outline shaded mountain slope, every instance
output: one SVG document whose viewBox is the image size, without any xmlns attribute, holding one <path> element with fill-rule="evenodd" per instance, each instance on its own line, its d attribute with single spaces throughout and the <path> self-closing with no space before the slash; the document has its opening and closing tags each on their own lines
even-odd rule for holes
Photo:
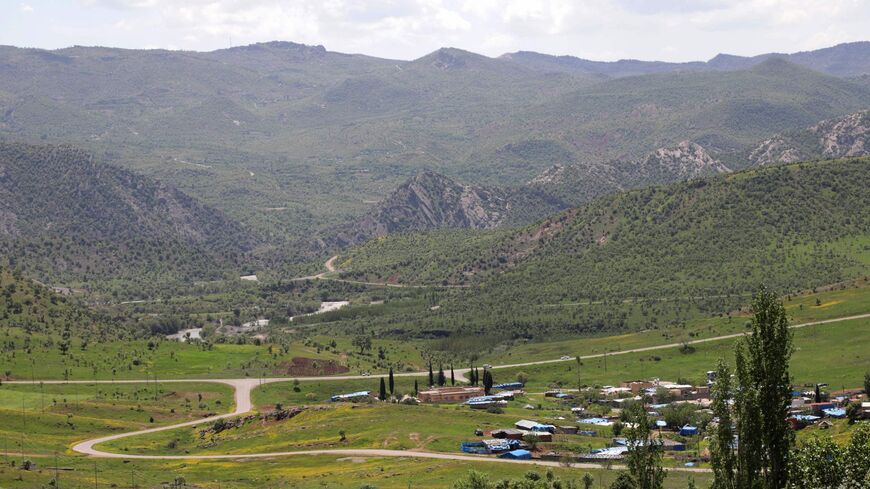
<svg viewBox="0 0 870 489">
<path fill-rule="evenodd" d="M 245 230 L 220 212 L 205 206 L 170 186 L 97 161 L 87 153 L 70 147 L 0 144 L 0 244 L 3 253 L 15 265 L 24 266 L 28 272 L 44 281 L 86 284 L 93 279 L 107 281 L 114 278 L 155 285 L 159 282 L 219 278 L 223 271 L 239 266 L 257 243 Z"/>
</svg>

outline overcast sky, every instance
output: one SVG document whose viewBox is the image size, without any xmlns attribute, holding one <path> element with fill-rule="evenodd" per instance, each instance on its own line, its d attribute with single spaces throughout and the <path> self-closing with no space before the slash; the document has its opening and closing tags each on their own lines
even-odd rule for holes
<svg viewBox="0 0 870 489">
<path fill-rule="evenodd" d="M 210 50 L 264 41 L 281 40 L 323 45 L 333 51 L 361 53 L 397 59 L 414 59 L 445 45 L 493 56 L 517 50 L 532 50 L 552 54 L 567 54 L 598 60 L 629 58 L 677 61 L 705 60 L 721 52 L 743 55 L 808 50 L 870 38 L 870 0 L 484 0 L 0 0 L 0 44 L 55 49 L 72 45 L 98 45 L 131 48 L 154 48 Z"/>
</svg>

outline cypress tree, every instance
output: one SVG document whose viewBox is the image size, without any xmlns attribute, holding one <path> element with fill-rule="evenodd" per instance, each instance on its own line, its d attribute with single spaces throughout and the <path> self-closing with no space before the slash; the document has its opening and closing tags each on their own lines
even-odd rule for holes
<svg viewBox="0 0 870 489">
<path fill-rule="evenodd" d="M 485 394 L 489 395 L 493 384 L 493 379 L 492 375 L 488 369 L 484 369 L 483 380 L 484 387 L 485 391 Z"/>
<path fill-rule="evenodd" d="M 450 381 L 451 379 L 451 384 L 452 386 L 455 385 L 455 378 L 454 369 L 452 365 L 450 367 L 450 372 L 451 376 Z"/>
<path fill-rule="evenodd" d="M 391 396 L 394 395 L 394 376 L 393 367 L 391 366 L 389 370 L 388 379 L 389 391 Z"/>
<path fill-rule="evenodd" d="M 385 382 L 383 377 L 381 377 L 380 380 L 380 388 L 379 386 L 380 392 L 380 399 L 383 401 L 387 399 L 386 387 Z"/>
<path fill-rule="evenodd" d="M 438 382 L 438 386 L 444 386 L 446 382 L 446 378 L 444 372 L 443 367 L 439 365 L 439 369 L 437 381 Z"/>
<path fill-rule="evenodd" d="M 431 361 L 429 363 L 429 385 L 430 387 L 435 385 L 434 376 Z"/>
<path fill-rule="evenodd" d="M 414 381 L 414 393 L 415 397 L 417 395 L 419 391 L 418 390 L 418 382 L 416 378 Z"/>
</svg>

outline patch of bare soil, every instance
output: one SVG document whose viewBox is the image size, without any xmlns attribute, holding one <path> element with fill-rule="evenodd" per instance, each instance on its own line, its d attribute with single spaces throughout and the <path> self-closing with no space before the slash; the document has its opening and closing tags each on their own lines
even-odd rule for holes
<svg viewBox="0 0 870 489">
<path fill-rule="evenodd" d="M 334 360 L 314 359 L 302 357 L 293 357 L 290 362 L 286 361 L 279 363 L 274 370 L 275 373 L 280 375 L 303 376 L 312 376 L 331 375 L 349 372 L 349 368 L 340 364 Z"/>
</svg>

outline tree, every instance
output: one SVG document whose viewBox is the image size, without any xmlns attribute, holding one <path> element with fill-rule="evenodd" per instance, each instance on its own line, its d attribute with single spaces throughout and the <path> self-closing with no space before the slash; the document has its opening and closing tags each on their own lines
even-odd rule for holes
<svg viewBox="0 0 870 489">
<path fill-rule="evenodd" d="M 650 428 L 650 421 L 642 403 L 636 403 L 629 408 L 629 419 L 631 426 L 626 429 L 627 447 L 627 464 L 633 480 L 639 489 L 661 489 L 666 475 L 661 463 L 662 452 L 660 439 L 653 438 Z"/>
<path fill-rule="evenodd" d="M 385 382 L 383 377 L 380 378 L 379 395 L 380 399 L 383 401 L 387 399 L 386 387 Z"/>
<path fill-rule="evenodd" d="M 388 379 L 389 389 L 390 395 L 393 396 L 394 394 L 394 386 L 395 388 L 394 379 L 394 374 L 392 365 L 389 369 Z"/>
<path fill-rule="evenodd" d="M 428 365 L 429 369 L 429 385 L 430 387 L 435 385 L 434 375 L 433 372 L 431 360 Z"/>
<path fill-rule="evenodd" d="M 796 489 L 834 489 L 840 486 L 843 478 L 842 455 L 840 450 L 830 437 L 821 437 L 815 436 L 806 441 L 801 447 L 792 450 L 789 460 L 789 487 Z"/>
<path fill-rule="evenodd" d="M 370 350 L 372 346 L 372 340 L 371 336 L 365 334 L 361 334 L 355 336 L 352 341 L 352 345 L 360 350 L 360 354 L 363 354 L 366 350 Z"/>
<path fill-rule="evenodd" d="M 737 487 L 762 487 L 768 489 L 782 489 L 786 487 L 788 476 L 788 454 L 795 438 L 787 419 L 791 396 L 789 362 L 793 350 L 792 337 L 784 307 L 775 294 L 762 286 L 752 303 L 754 316 L 751 322 L 751 334 L 738 343 L 735 351 L 737 384 L 735 402 L 739 441 Z"/>
<path fill-rule="evenodd" d="M 437 382 L 439 387 L 443 387 L 446 383 L 446 379 L 443 368 L 440 364 L 438 373 Z"/>
<path fill-rule="evenodd" d="M 473 470 L 469 470 L 469 472 L 462 478 L 454 482 L 453 489 L 489 489 L 493 487 L 486 474 Z"/>
<path fill-rule="evenodd" d="M 625 472 L 621 472 L 610 486 L 610 489 L 638 489 L 639 487 L 630 474 Z"/>
<path fill-rule="evenodd" d="M 61 354 L 62 355 L 66 355 L 70 348 L 70 342 L 71 334 L 70 327 L 68 323 L 66 323 L 62 331 L 61 340 L 58 344 L 58 348 Z"/>
<path fill-rule="evenodd" d="M 870 399 L 870 370 L 866 371 L 868 372 L 865 372 L 863 386 L 864 384 L 864 391 L 866 396 Z"/>
<path fill-rule="evenodd" d="M 491 389 L 493 385 L 493 378 L 491 373 L 489 369 L 484 369 L 483 379 L 483 383 L 485 391 L 485 394 L 489 395 Z"/>
<path fill-rule="evenodd" d="M 516 378 L 517 382 L 524 385 L 528 382 L 529 377 L 528 376 L 525 372 L 518 372 Z"/>
<path fill-rule="evenodd" d="M 418 395 L 419 390 L 418 389 L 418 381 L 416 378 L 414 381 L 414 394 L 415 396 Z"/>
<path fill-rule="evenodd" d="M 450 379 L 452 387 L 454 384 L 455 386 L 455 377 L 453 365 L 451 363 L 450 370 Z"/>
<path fill-rule="evenodd" d="M 579 355 L 575 357 L 576 366 L 577 370 L 577 387 L 578 391 L 582 391 L 581 370 L 582 362 L 580 357 Z"/>
<path fill-rule="evenodd" d="M 868 482 L 870 482 L 870 426 L 866 423 L 861 423 L 856 427 L 852 433 L 850 441 L 846 446 L 842 457 L 844 474 L 843 480 L 845 487 L 849 488 L 868 487 Z"/>
<path fill-rule="evenodd" d="M 734 431 L 731 410 L 729 403 L 731 396 L 731 370 L 727 363 L 720 359 L 716 372 L 716 379 L 711 391 L 713 415 L 719 420 L 710 442 L 711 462 L 714 474 L 713 489 L 736 489 L 735 471 L 736 467 L 736 461 L 733 448 Z"/>
<path fill-rule="evenodd" d="M 592 488 L 594 484 L 594 478 L 590 473 L 586 472 L 583 477 L 582 480 L 584 489 L 592 489 Z"/>
</svg>

